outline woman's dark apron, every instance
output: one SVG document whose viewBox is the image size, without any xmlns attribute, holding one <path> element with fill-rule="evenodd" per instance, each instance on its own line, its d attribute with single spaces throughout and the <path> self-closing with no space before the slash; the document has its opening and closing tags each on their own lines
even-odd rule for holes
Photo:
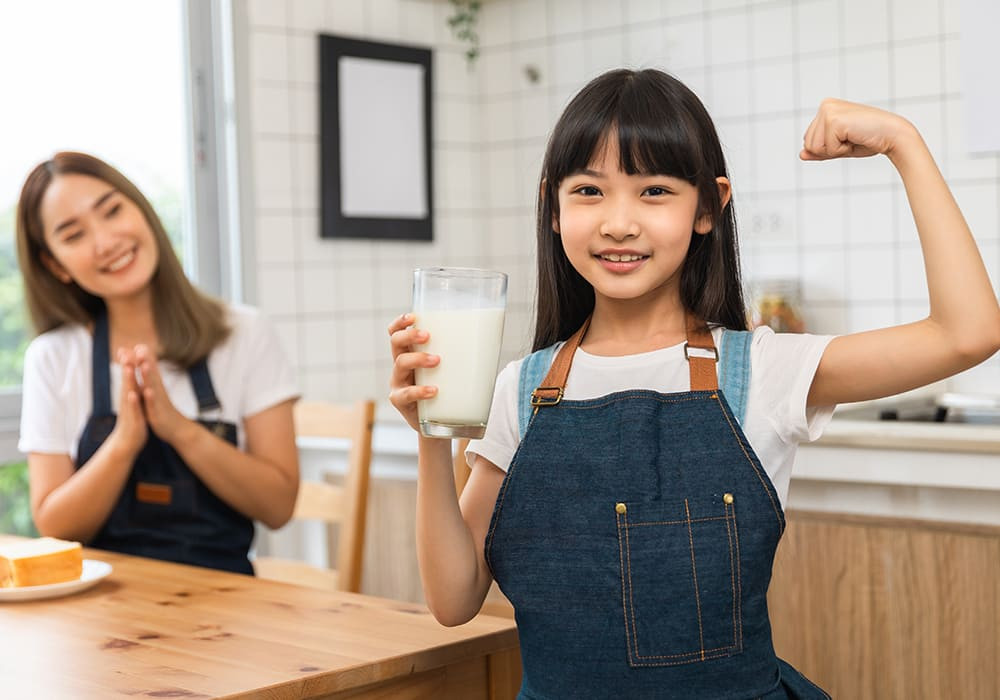
<svg viewBox="0 0 1000 700">
<path fill-rule="evenodd" d="M 532 396 L 533 413 L 501 488 L 485 544 L 488 565 L 516 611 L 524 672 L 520 698 L 675 698 L 679 699 L 820 698 L 830 697 L 774 655 L 766 599 L 775 550 L 784 528 L 784 515 L 777 493 L 718 386 L 716 349 L 710 333 L 692 320 L 685 352 L 690 364 L 691 392 L 663 394 L 648 390 L 623 391 L 595 399 L 566 401 L 562 397 L 571 362 L 587 325 L 565 344 Z M 745 393 L 749 370 L 749 333 L 741 333 L 744 374 L 731 383 Z"/>
<path fill-rule="evenodd" d="M 253 522 L 223 502 L 194 474 L 175 450 L 150 430 L 147 441 L 135 461 L 123 490 L 110 514 L 88 546 L 135 555 L 249 574 L 254 573 L 247 556 L 254 534 Z M 110 360 L 107 315 L 101 314 L 95 323 L 92 366 L 93 409 L 78 444 L 76 468 L 83 466 L 110 435 L 116 421 L 110 398 Z M 190 367 L 189 374 L 199 406 L 199 416 L 220 409 L 205 360 Z M 231 444 L 237 445 L 237 427 L 230 423 L 199 418 L 199 422 Z"/>
</svg>

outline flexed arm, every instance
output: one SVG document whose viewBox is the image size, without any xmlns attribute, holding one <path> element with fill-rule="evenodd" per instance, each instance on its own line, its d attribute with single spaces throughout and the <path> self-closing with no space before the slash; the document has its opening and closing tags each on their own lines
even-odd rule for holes
<svg viewBox="0 0 1000 700">
<path fill-rule="evenodd" d="M 980 363 L 1000 349 L 1000 308 L 974 239 L 946 183 L 917 129 L 902 117 L 876 108 L 833 99 L 824 101 L 805 134 L 801 158 L 810 161 L 884 154 L 890 159 L 903 181 L 921 244 L 929 293 L 930 309 L 929 317 L 912 323 L 838 337 L 828 345 L 816 373 L 808 398 L 808 405 L 826 405 L 884 397 L 940 380 Z"/>
</svg>

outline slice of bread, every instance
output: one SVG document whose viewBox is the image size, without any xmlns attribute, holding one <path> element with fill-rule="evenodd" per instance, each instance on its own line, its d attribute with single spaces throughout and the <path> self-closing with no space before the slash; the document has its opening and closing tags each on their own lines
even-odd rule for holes
<svg viewBox="0 0 1000 700">
<path fill-rule="evenodd" d="M 67 541 L 49 537 L 42 538 L 0 545 L 0 587 L 18 587 L 44 585 L 76 580 L 80 578 L 82 571 L 82 551 L 80 543 Z"/>
</svg>

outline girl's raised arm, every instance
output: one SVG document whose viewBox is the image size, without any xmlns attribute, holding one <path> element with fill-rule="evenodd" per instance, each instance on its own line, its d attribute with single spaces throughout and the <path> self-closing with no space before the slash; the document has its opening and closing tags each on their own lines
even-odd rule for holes
<svg viewBox="0 0 1000 700">
<path fill-rule="evenodd" d="M 885 154 L 897 169 L 903 181 L 922 248 L 929 293 L 930 311 L 928 318 L 898 326 L 837 337 L 830 342 L 819 365 L 808 396 L 808 405 L 817 406 L 879 398 L 938 381 L 982 362 L 1000 349 L 1000 308 L 972 234 L 920 134 L 912 124 L 900 116 L 879 109 L 838 100 L 824 100 L 806 132 L 801 157 L 804 161 Z"/>
</svg>

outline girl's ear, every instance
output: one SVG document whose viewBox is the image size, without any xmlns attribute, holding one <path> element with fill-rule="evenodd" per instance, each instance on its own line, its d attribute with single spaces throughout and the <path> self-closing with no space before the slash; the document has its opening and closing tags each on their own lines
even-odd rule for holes
<svg viewBox="0 0 1000 700">
<path fill-rule="evenodd" d="M 47 251 L 43 251 L 40 255 L 43 264 L 50 272 L 54 277 L 64 284 L 68 284 L 72 281 L 71 277 L 62 265 L 51 256 Z"/>
<path fill-rule="evenodd" d="M 725 209 L 731 198 L 731 186 L 728 178 L 720 176 L 716 178 L 716 181 L 719 193 L 720 207 L 720 212 Z M 714 224 L 714 217 L 708 212 L 697 217 L 695 221 L 694 231 L 699 234 L 707 234 L 711 232 Z"/>
</svg>

